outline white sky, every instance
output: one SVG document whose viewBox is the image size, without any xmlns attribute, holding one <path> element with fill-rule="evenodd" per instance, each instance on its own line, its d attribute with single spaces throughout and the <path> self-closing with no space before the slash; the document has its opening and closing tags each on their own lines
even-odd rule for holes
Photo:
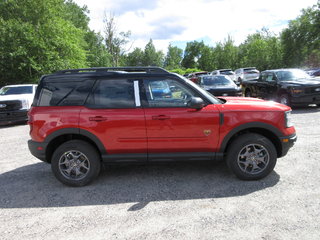
<svg viewBox="0 0 320 240">
<path fill-rule="evenodd" d="M 288 21 L 294 19 L 301 14 L 301 10 L 317 3 L 317 0 L 130 0 L 73 0 L 80 6 L 86 5 L 90 11 L 90 28 L 103 34 L 103 20 L 104 12 L 108 13 L 112 12 L 116 15 L 118 31 L 126 31 L 130 30 L 132 34 L 130 39 L 134 41 L 133 47 L 139 47 L 143 49 L 151 37 L 157 49 L 166 52 L 169 43 L 184 49 L 186 42 L 197 40 L 198 41 L 204 40 L 205 44 L 213 46 L 215 42 L 223 41 L 230 35 L 238 45 L 245 40 L 247 35 L 254 33 L 264 27 L 275 33 L 279 33 L 284 28 L 288 26 Z"/>
</svg>

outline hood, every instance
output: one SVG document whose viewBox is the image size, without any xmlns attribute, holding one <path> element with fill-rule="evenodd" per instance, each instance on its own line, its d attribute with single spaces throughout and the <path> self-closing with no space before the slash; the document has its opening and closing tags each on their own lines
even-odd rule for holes
<svg viewBox="0 0 320 240">
<path fill-rule="evenodd" d="M 219 99 L 220 99 L 225 102 L 225 103 L 221 105 L 221 109 L 227 110 L 229 109 L 234 111 L 235 109 L 238 111 L 287 111 L 291 109 L 291 108 L 285 105 L 272 101 L 266 101 L 261 99 L 244 97 L 219 97 Z"/>
<path fill-rule="evenodd" d="M 283 81 L 282 83 L 287 85 L 298 86 L 311 86 L 320 85 L 320 81 L 315 79 L 299 79 L 299 80 Z"/>
</svg>

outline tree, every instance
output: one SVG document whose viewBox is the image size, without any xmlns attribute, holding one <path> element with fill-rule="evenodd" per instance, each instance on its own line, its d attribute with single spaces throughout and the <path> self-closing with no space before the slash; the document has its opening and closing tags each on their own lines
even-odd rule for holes
<svg viewBox="0 0 320 240">
<path fill-rule="evenodd" d="M 118 33 L 117 27 L 116 24 L 116 20 L 114 14 L 110 13 L 108 17 L 105 13 L 104 21 L 105 27 L 104 26 L 105 40 L 108 53 L 111 55 L 112 60 L 112 64 L 114 67 L 119 66 L 120 62 L 120 58 L 124 56 L 125 52 L 127 51 L 125 48 L 129 40 L 131 33 L 130 31 Z"/>
<path fill-rule="evenodd" d="M 77 28 L 71 18 L 71 14 L 80 11 L 70 12 L 66 15 L 67 4 L 62 0 L 27 0 L 29 1 L 16 0 L 0 1 L 0 84 L 35 82 L 43 74 L 66 68 L 77 68 L 86 66 L 86 43 L 84 39 L 85 31 L 83 27 Z M 66 3 L 70 4 L 73 2 L 69 1 Z M 74 5 L 72 9 L 77 9 Z M 83 21 L 87 21 L 84 16 Z"/>
<path fill-rule="evenodd" d="M 182 67 L 187 68 L 197 68 L 198 66 L 198 61 L 201 56 L 201 51 L 204 47 L 205 45 L 202 40 L 201 42 L 194 41 L 192 42 L 188 42 L 186 48 L 184 52 L 184 57 L 182 61 Z"/>
<path fill-rule="evenodd" d="M 170 44 L 169 43 L 168 50 L 165 60 L 164 66 L 168 69 L 176 69 L 181 67 L 181 63 L 182 59 L 183 50 L 177 47 L 175 47 Z"/>
<path fill-rule="evenodd" d="M 128 53 L 126 60 L 126 65 L 129 66 L 143 66 L 143 62 L 144 54 L 143 50 L 139 49 L 141 48 L 136 48 L 130 53 Z"/>
<path fill-rule="evenodd" d="M 294 20 L 289 22 L 289 27 L 282 32 L 281 37 L 283 48 L 283 60 L 286 66 L 293 66 L 297 67 L 305 65 L 314 66 L 320 63 L 320 58 L 320 31 L 319 33 L 320 25 L 320 0 L 317 4 L 312 7 L 302 10 L 302 14 Z"/>
<path fill-rule="evenodd" d="M 164 55 L 162 51 L 156 51 L 155 47 L 151 38 L 150 40 L 146 45 L 144 50 L 143 65 L 148 66 L 163 66 L 163 63 Z"/>
<path fill-rule="evenodd" d="M 93 31 L 88 31 L 85 36 L 85 40 L 87 44 L 86 48 L 87 52 L 87 63 L 89 67 L 109 67 L 112 65 L 111 62 L 111 57 L 107 50 L 105 45 L 104 44 L 104 38 L 98 32 L 98 34 Z"/>
<path fill-rule="evenodd" d="M 244 43 L 239 46 L 239 59 L 240 65 L 245 66 L 252 66 L 256 67 L 260 70 L 264 70 L 269 69 L 282 67 L 282 48 L 281 43 L 278 37 L 273 34 L 266 29 L 262 29 L 262 30 L 254 34 L 248 35 L 248 36 Z"/>
</svg>

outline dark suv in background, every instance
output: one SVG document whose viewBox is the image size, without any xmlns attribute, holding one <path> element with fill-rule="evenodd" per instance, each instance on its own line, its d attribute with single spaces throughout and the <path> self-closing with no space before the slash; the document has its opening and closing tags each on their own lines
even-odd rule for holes
<svg viewBox="0 0 320 240">
<path fill-rule="evenodd" d="M 190 81 L 180 76 L 155 67 L 129 67 L 125 68 L 99 68 L 66 70 L 41 77 L 29 116 L 30 132 L 29 148 L 32 154 L 43 161 L 50 163 L 53 173 L 62 183 L 73 186 L 84 186 L 98 176 L 102 163 L 169 161 L 178 160 L 203 161 L 226 160 L 229 167 L 235 175 L 242 179 L 251 180 L 260 179 L 268 175 L 273 169 L 278 158 L 285 155 L 296 139 L 295 130 L 290 120 L 290 107 L 280 104 L 251 98 L 229 97 L 217 98 Z"/>
<path fill-rule="evenodd" d="M 271 70 L 263 71 L 260 76 L 258 80 L 252 81 L 243 82 L 242 86 L 243 92 L 246 97 L 257 97 L 277 101 L 283 104 L 290 106 L 303 106 L 311 104 L 315 104 L 320 107 L 320 81 L 312 78 L 304 71 L 299 69 L 277 69 L 275 70 Z"/>
</svg>

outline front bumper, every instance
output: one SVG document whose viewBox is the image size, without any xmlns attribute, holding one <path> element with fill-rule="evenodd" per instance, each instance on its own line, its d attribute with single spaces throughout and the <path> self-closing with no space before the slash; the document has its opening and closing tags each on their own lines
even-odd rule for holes
<svg viewBox="0 0 320 240">
<path fill-rule="evenodd" d="M 294 134 L 289 136 L 283 137 L 280 138 L 280 139 L 282 147 L 281 156 L 278 157 L 282 157 L 286 155 L 291 147 L 292 147 L 297 140 L 297 138 L 296 134 Z"/>
<path fill-rule="evenodd" d="M 320 104 L 320 94 L 309 94 L 311 95 L 297 96 L 292 96 L 291 99 L 291 104 L 296 106 L 301 105 L 316 104 Z"/>
<path fill-rule="evenodd" d="M 28 115 L 27 117 L 28 110 L 16 110 L 12 111 L 1 111 L 0 114 L 0 125 L 4 125 L 9 124 L 20 122 L 24 122 L 28 120 Z"/>
<path fill-rule="evenodd" d="M 48 162 L 48 159 L 46 157 L 46 150 L 47 144 L 42 142 L 37 142 L 32 140 L 28 140 L 28 146 L 30 151 L 32 155 L 41 160 L 41 161 Z"/>
</svg>

